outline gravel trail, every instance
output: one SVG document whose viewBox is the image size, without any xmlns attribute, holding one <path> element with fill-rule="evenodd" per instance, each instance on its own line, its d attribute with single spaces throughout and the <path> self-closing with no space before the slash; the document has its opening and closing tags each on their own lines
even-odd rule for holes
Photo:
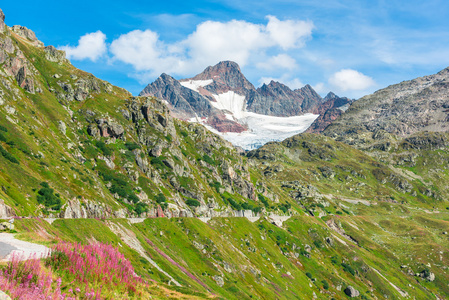
<svg viewBox="0 0 449 300">
<path fill-rule="evenodd" d="M 12 254 L 20 255 L 24 259 L 28 259 L 34 257 L 39 258 L 47 256 L 50 251 L 50 249 L 45 246 L 16 239 L 13 234 L 9 233 L 0 233 L 0 261 L 10 261 Z"/>
</svg>

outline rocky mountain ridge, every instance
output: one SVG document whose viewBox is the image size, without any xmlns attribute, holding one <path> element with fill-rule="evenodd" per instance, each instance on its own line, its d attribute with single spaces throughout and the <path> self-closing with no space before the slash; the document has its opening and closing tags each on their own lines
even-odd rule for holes
<svg viewBox="0 0 449 300">
<path fill-rule="evenodd" d="M 372 143 L 375 132 L 385 132 L 389 135 L 404 137 L 423 131 L 436 132 L 449 132 L 449 97 L 448 93 L 449 85 L 449 67 L 438 73 L 399 83 L 377 91 L 358 100 L 351 105 L 344 115 L 335 121 L 325 130 L 325 134 L 354 145 Z"/>
<path fill-rule="evenodd" d="M 205 119 L 204 124 L 209 125 L 220 132 L 241 132 L 248 129 L 241 113 L 245 111 L 267 116 L 286 117 L 298 116 L 310 113 L 324 113 L 327 107 L 334 105 L 324 104 L 327 100 L 320 97 L 309 84 L 302 88 L 293 90 L 281 83 L 273 81 L 256 89 L 245 77 L 236 63 L 229 61 L 222 61 L 216 65 L 207 67 L 204 71 L 194 77 L 177 81 L 173 77 L 163 74 L 154 82 L 145 87 L 139 96 L 154 96 L 159 97 L 167 101 L 174 116 L 186 120 L 194 118 Z"/>
</svg>

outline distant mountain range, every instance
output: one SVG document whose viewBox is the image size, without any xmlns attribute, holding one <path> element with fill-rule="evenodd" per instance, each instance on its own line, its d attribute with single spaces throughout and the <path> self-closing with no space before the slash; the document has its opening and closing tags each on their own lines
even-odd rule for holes
<svg viewBox="0 0 449 300">
<path fill-rule="evenodd" d="M 237 63 L 230 61 L 223 61 L 214 66 L 209 66 L 201 73 L 191 78 L 178 80 L 166 74 L 162 74 L 157 80 L 146 86 L 139 96 L 155 96 L 166 101 L 171 111 L 172 115 L 180 119 L 200 122 L 214 129 L 220 133 L 239 133 L 252 130 L 248 121 L 248 116 L 268 116 L 285 118 L 313 114 L 324 116 L 317 119 L 317 123 L 313 127 L 315 132 L 323 130 L 339 113 L 339 107 L 345 107 L 353 101 L 351 99 L 339 97 L 332 93 L 323 98 L 309 85 L 293 90 L 281 83 L 273 81 L 256 89 L 246 78 L 241 71 Z M 315 120 L 309 117 L 308 121 L 303 131 Z M 284 122 L 286 120 L 278 119 L 278 121 Z"/>
</svg>

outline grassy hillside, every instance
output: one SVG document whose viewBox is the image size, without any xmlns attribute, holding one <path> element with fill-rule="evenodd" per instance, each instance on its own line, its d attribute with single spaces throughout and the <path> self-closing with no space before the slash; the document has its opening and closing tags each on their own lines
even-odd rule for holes
<svg viewBox="0 0 449 300">
<path fill-rule="evenodd" d="M 419 132 L 401 137 L 385 130 L 351 129 L 341 136 L 301 134 L 241 155 L 231 144 L 197 124 L 191 124 L 174 119 L 162 101 L 152 97 L 132 97 L 128 92 L 73 67 L 64 57 L 64 53 L 51 47 L 46 48 L 7 29 L 0 36 L 0 200 L 1 217 L 16 216 L 15 231 L 17 238 L 51 246 L 67 242 L 88 245 L 113 245 L 131 264 L 128 274 L 138 274 L 145 284 L 139 281 L 139 292 L 120 284 L 100 290 L 101 298 L 142 298 L 205 299 L 347 299 L 356 290 L 360 299 L 397 299 L 408 297 L 419 299 L 447 298 L 448 222 L 448 137 L 446 133 Z M 79 288 L 81 284 L 60 265 L 42 261 L 42 268 L 62 280 L 60 288 L 68 293 L 71 284 Z M 97 279 L 88 288 L 98 290 L 103 278 Z M 262 218 L 235 218 L 244 214 Z"/>
</svg>

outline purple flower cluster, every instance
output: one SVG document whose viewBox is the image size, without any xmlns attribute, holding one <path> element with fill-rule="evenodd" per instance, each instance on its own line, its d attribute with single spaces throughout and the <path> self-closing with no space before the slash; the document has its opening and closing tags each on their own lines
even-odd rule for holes
<svg viewBox="0 0 449 300">
<path fill-rule="evenodd" d="M 38 300 L 45 299 L 65 299 L 70 300 L 65 295 L 61 294 L 60 285 L 60 280 L 53 284 L 53 274 L 51 270 L 45 270 L 42 266 L 39 259 L 35 257 L 25 260 L 19 255 L 13 254 L 11 259 L 6 266 L 0 273 L 0 290 L 8 292 L 13 299 L 22 299 L 20 300 L 34 299 Z"/>
<path fill-rule="evenodd" d="M 136 293 L 136 288 L 147 284 L 140 277 L 136 275 L 130 262 L 118 250 L 111 245 L 103 244 L 86 245 L 62 242 L 53 247 L 50 255 L 41 259 L 36 257 L 26 260 L 17 255 L 13 255 L 11 260 L 4 269 L 0 271 L 0 289 L 6 292 L 14 299 L 58 300 L 91 299 L 102 299 L 101 292 L 103 287 L 118 289 L 122 293 L 132 295 Z M 56 278 L 54 272 L 72 282 L 62 285 L 62 278 Z M 62 294 L 61 289 L 67 292 Z"/>
</svg>

